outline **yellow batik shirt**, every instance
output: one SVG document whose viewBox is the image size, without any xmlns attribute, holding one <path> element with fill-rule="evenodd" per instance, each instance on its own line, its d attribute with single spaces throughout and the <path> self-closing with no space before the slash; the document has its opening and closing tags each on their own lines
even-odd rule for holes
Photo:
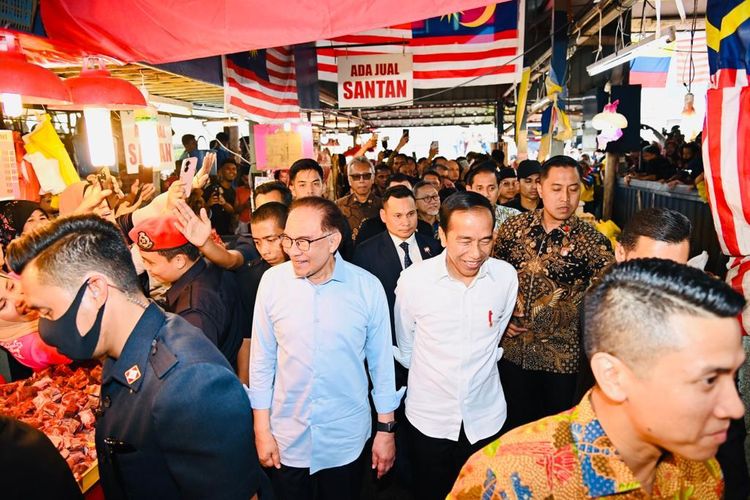
<svg viewBox="0 0 750 500">
<path fill-rule="evenodd" d="M 621 458 L 604 431 L 591 406 L 589 390 L 578 406 L 570 410 L 517 428 L 488 445 L 473 455 L 464 466 L 448 498 L 452 500 L 553 500 L 603 499 L 632 500 L 638 499 L 703 500 L 721 499 L 723 491 L 723 478 L 718 462 L 713 458 L 703 462 L 689 460 L 676 455 L 666 454 L 658 464 L 651 494 L 647 493 Z"/>
</svg>

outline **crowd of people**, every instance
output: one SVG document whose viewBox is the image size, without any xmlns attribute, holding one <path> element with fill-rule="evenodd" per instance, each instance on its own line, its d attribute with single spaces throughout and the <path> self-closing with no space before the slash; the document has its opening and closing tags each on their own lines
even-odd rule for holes
<svg viewBox="0 0 750 500">
<path fill-rule="evenodd" d="M 501 151 L 447 160 L 435 149 L 419 160 L 400 153 L 408 136 L 392 151 L 379 151 L 377 163 L 364 156 L 378 144 L 373 139 L 352 153 L 337 181 L 313 159 L 299 159 L 278 180 L 250 189 L 247 170 L 227 156 L 214 169 L 215 155 L 206 153 L 190 187 L 175 178 L 163 195 L 135 182 L 128 198 L 112 204 L 113 192 L 94 178 L 65 190 L 56 220 L 37 206 L 11 202 L 3 209 L 5 273 L 0 291 L 0 347 L 24 337 L 34 349 L 9 351 L 32 370 L 53 364 L 100 358 L 104 363 L 96 442 L 101 480 L 107 498 L 358 499 L 364 490 L 402 489 L 415 499 L 580 498 L 633 494 L 632 498 L 744 498 L 750 490 L 742 443 L 744 410 L 734 380 L 744 358 L 737 319 L 745 300 L 722 281 L 687 266 L 691 221 L 670 209 L 649 209 L 636 215 L 615 245 L 576 214 L 590 171 L 568 155 L 506 167 Z M 344 187 L 345 192 L 326 192 L 326 186 Z"/>
</svg>

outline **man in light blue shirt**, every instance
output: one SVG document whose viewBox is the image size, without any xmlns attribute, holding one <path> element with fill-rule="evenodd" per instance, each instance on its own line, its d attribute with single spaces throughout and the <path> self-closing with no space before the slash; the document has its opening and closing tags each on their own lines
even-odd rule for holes
<svg viewBox="0 0 750 500">
<path fill-rule="evenodd" d="M 381 476 L 391 468 L 395 457 L 394 414 L 401 396 L 395 389 L 388 307 L 382 285 L 374 276 L 342 259 L 335 251 L 341 242 L 345 218 L 334 203 L 326 199 L 309 197 L 296 200 L 291 207 L 281 243 L 291 261 L 268 270 L 261 280 L 255 305 L 249 379 L 249 393 L 255 420 L 256 443 L 262 465 L 276 468 L 272 476 L 277 497 L 284 499 L 358 499 L 362 474 L 360 457 L 371 430 L 370 408 L 367 396 L 368 381 L 364 363 L 366 359 L 373 385 L 372 396 L 378 415 L 377 432 L 372 444 L 372 467 Z"/>
</svg>

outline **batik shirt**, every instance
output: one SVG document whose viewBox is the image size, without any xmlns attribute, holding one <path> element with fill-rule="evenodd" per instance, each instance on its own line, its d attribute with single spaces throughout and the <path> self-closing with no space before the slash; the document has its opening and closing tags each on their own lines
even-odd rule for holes
<svg viewBox="0 0 750 500">
<path fill-rule="evenodd" d="M 336 204 L 347 219 L 352 231 L 352 240 L 355 241 L 361 224 L 366 219 L 374 217 L 379 217 L 379 212 L 382 207 L 382 200 L 371 192 L 365 202 L 359 202 L 355 194 L 352 193 L 336 200 Z"/>
<path fill-rule="evenodd" d="M 506 261 L 515 267 L 518 273 L 519 287 L 516 306 L 519 313 L 524 315 L 517 324 L 530 330 L 514 337 L 502 336 L 503 358 L 527 370 L 539 370 L 556 373 L 577 373 L 579 364 L 579 305 L 593 278 L 614 259 L 609 240 L 591 225 L 572 216 L 557 228 L 547 233 L 541 223 L 542 209 L 511 217 L 500 227 L 493 256 Z"/>
<path fill-rule="evenodd" d="M 624 500 L 649 499 L 702 500 L 721 499 L 724 487 L 722 475 L 718 462 L 713 458 L 706 461 L 694 461 L 668 453 L 663 456 L 656 467 L 651 494 L 647 493 L 623 460 L 604 431 L 592 408 L 589 390 L 579 405 L 570 410 L 517 428 L 491 443 L 470 457 L 460 473 L 448 500 L 554 499 L 559 500 L 597 498 Z"/>
</svg>

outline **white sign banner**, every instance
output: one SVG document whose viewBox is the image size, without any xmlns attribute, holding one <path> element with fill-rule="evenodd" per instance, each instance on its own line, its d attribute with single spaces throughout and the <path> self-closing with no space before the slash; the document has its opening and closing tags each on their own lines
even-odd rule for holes
<svg viewBox="0 0 750 500">
<path fill-rule="evenodd" d="M 358 108 L 391 105 L 397 103 L 407 105 L 413 98 L 413 63 L 411 54 L 384 54 L 378 55 L 343 57 L 338 58 L 338 94 L 339 108 Z"/>
<path fill-rule="evenodd" d="M 120 112 L 127 173 L 136 175 L 139 171 L 139 166 L 143 163 L 139 138 L 139 132 L 133 111 L 124 111 Z M 172 144 L 171 119 L 168 115 L 158 115 L 157 122 L 157 129 L 159 148 L 159 157 L 160 165 L 154 168 L 156 170 L 171 170 L 175 168 L 175 162 Z"/>
</svg>

